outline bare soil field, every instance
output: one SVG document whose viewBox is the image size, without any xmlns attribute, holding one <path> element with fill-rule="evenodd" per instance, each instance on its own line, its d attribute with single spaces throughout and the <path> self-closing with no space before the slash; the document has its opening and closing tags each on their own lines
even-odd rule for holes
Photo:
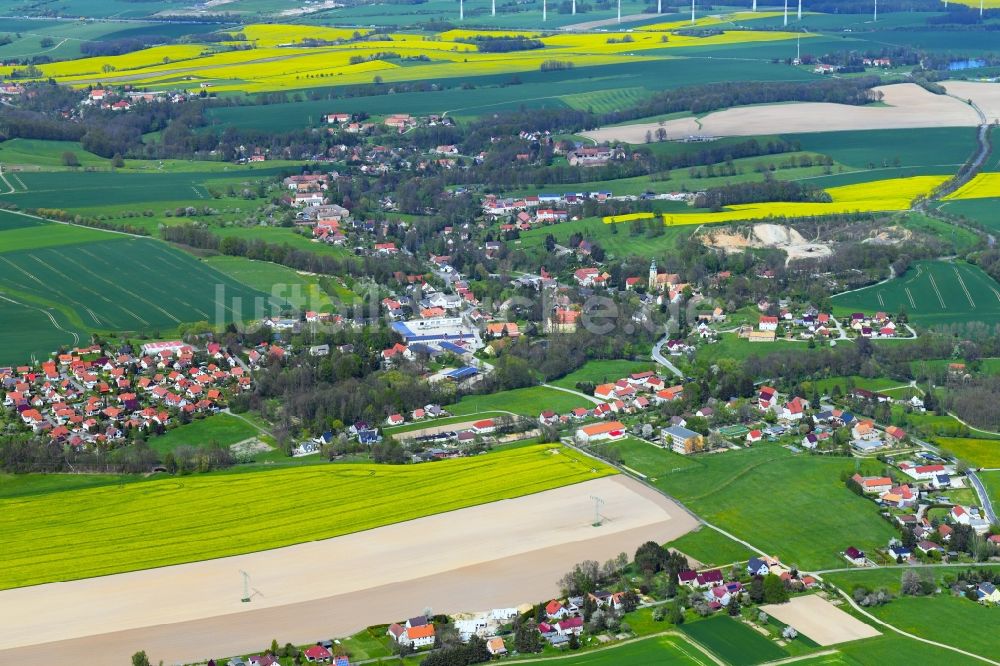
<svg viewBox="0 0 1000 666">
<path fill-rule="evenodd" d="M 366 627 L 422 613 L 425 608 L 446 612 L 517 606 L 558 594 L 557 581 L 573 563 L 586 559 L 603 561 L 624 551 L 630 554 L 645 540 L 670 541 L 697 527 L 697 521 L 672 502 L 634 480 L 616 476 L 339 537 L 259 553 L 91 579 L 0 591 L 0 663 L 48 664 L 72 661 L 79 666 L 125 663 L 136 650 L 146 650 L 152 662 L 189 663 L 219 655 L 243 654 L 264 648 L 275 637 L 281 642 L 303 643 L 350 634 Z M 604 498 L 602 526 L 594 528 L 592 494 Z M 242 603 L 242 570 L 251 575 L 252 602 Z"/>
<path fill-rule="evenodd" d="M 827 103 L 791 103 L 737 107 L 710 113 L 700 119 L 684 118 L 667 121 L 662 125 L 658 122 L 642 123 L 603 128 L 581 134 L 597 142 L 618 141 L 640 144 L 645 142 L 647 131 L 654 132 L 662 126 L 666 131 L 668 141 L 692 137 L 719 137 L 838 131 L 936 127 L 977 126 L 980 120 L 974 109 L 957 99 L 944 95 L 935 95 L 915 84 L 897 84 L 874 88 L 884 94 L 883 106 L 857 106 Z"/>
<path fill-rule="evenodd" d="M 986 116 L 988 122 L 997 122 L 1000 118 L 1000 83 L 961 81 L 945 81 L 941 83 L 949 93 L 963 99 L 970 99 L 979 106 Z"/>
<path fill-rule="evenodd" d="M 779 621 L 792 626 L 798 631 L 822 646 L 827 646 L 880 635 L 879 631 L 838 608 L 818 594 L 792 598 L 788 603 L 762 606 L 762 610 Z"/>
</svg>

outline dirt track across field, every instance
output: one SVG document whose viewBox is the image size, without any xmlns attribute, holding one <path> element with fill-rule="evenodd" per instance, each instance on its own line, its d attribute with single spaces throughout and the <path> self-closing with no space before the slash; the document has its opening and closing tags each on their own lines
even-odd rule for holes
<svg viewBox="0 0 1000 666">
<path fill-rule="evenodd" d="M 881 635 L 878 630 L 852 616 L 818 595 L 810 595 L 792 598 L 788 603 L 762 606 L 761 610 L 783 623 L 790 625 L 822 646 L 827 646 Z"/>
<path fill-rule="evenodd" d="M 883 102 L 886 106 L 858 106 L 828 103 L 792 103 L 736 107 L 710 113 L 700 119 L 682 118 L 663 122 L 640 123 L 598 129 L 581 134 L 597 142 L 620 141 L 636 144 L 645 143 L 647 131 L 654 134 L 661 127 L 667 131 L 667 140 L 678 140 L 688 137 L 719 137 L 858 130 L 967 126 L 972 127 L 979 125 L 979 117 L 973 108 L 959 100 L 945 95 L 934 95 L 914 83 L 875 87 L 884 94 Z"/>
<path fill-rule="evenodd" d="M 697 521 L 675 504 L 632 479 L 616 476 L 335 538 L 246 555 L 85 580 L 0 591 L 0 663 L 20 665 L 67 663 L 82 666 L 126 663 L 135 651 L 146 650 L 152 662 L 179 663 L 262 650 L 273 639 L 300 644 L 350 634 L 367 626 L 413 616 L 429 608 L 441 613 L 515 606 L 557 595 L 557 581 L 574 563 L 587 559 L 603 561 L 651 539 L 661 543 L 674 539 L 697 527 Z M 593 527 L 593 495 L 604 498 L 602 526 Z M 249 573 L 253 601 L 243 604 L 241 570 Z"/>
</svg>

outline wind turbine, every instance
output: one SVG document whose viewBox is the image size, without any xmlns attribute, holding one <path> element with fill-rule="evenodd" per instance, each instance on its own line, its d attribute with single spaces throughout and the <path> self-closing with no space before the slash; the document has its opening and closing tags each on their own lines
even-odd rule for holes
<svg viewBox="0 0 1000 666">
<path fill-rule="evenodd" d="M 984 9 L 984 0 L 980 0 L 980 17 L 983 17 Z"/>
<path fill-rule="evenodd" d="M 797 17 L 798 21 L 801 21 L 802 17 L 802 0 L 798 0 L 798 4 Z"/>
<path fill-rule="evenodd" d="M 694 24 L 696 23 L 695 12 L 695 0 L 692 0 L 691 11 L 691 23 Z"/>
<path fill-rule="evenodd" d="M 496 15 L 496 0 L 492 0 L 492 10 L 491 14 L 494 18 Z M 574 1 L 574 8 L 575 6 L 575 0 Z"/>
<path fill-rule="evenodd" d="M 617 21 L 620 25 L 622 19 L 621 12 L 621 0 L 618 0 L 617 11 Z"/>
<path fill-rule="evenodd" d="M 752 5 L 752 12 L 756 13 L 757 11 L 757 0 L 753 0 Z"/>
<path fill-rule="evenodd" d="M 657 12 L 658 14 L 662 14 L 662 0 L 658 0 L 657 8 Z"/>
<path fill-rule="evenodd" d="M 784 20 L 783 25 L 787 27 L 788 23 L 788 0 L 785 0 L 784 7 Z"/>
<path fill-rule="evenodd" d="M 877 22 L 877 0 L 874 0 L 874 7 L 873 22 Z"/>
<path fill-rule="evenodd" d="M 542 19 L 544 23 L 547 19 L 547 7 L 546 0 L 543 0 L 543 15 Z"/>
<path fill-rule="evenodd" d="M 572 0 L 572 15 L 576 15 L 576 0 Z"/>
<path fill-rule="evenodd" d="M 464 20 L 464 0 L 460 0 L 460 21 Z"/>
</svg>

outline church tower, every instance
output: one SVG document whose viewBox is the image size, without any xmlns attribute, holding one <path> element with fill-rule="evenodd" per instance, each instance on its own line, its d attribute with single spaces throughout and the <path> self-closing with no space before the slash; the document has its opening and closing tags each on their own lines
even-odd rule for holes
<svg viewBox="0 0 1000 666">
<path fill-rule="evenodd" d="M 648 287 L 649 291 L 654 291 L 658 289 L 657 280 L 657 269 L 655 259 L 653 259 L 650 266 L 649 272 Z"/>
</svg>

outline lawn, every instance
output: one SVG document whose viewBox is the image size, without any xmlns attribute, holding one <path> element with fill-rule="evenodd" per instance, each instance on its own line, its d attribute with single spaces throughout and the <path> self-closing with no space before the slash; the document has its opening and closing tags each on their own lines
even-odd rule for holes
<svg viewBox="0 0 1000 666">
<path fill-rule="evenodd" d="M 577 383 L 589 383 L 598 384 L 616 381 L 632 374 L 656 369 L 656 364 L 651 361 L 609 360 L 590 360 L 583 366 L 559 379 L 553 380 L 549 383 L 556 386 L 577 390 Z"/>
<path fill-rule="evenodd" d="M 617 666 L 621 664 L 632 666 L 660 666 L 664 664 L 683 666 L 689 665 L 704 666 L 709 663 L 707 657 L 691 645 L 680 635 L 667 635 L 644 639 L 628 644 L 580 654 L 571 654 L 559 658 L 561 663 L 570 666 Z"/>
<path fill-rule="evenodd" d="M 226 414 L 216 414 L 169 430 L 162 435 L 149 438 L 148 444 L 161 455 L 180 446 L 204 447 L 210 445 L 227 446 L 262 434 L 257 429 L 242 419 Z"/>
<path fill-rule="evenodd" d="M 683 624 L 679 629 L 732 666 L 749 666 L 786 657 L 788 653 L 776 644 L 742 623 L 727 616 L 718 615 L 707 620 Z"/>
<path fill-rule="evenodd" d="M 0 589 L 124 572 L 251 552 L 336 536 L 493 501 L 518 497 L 615 473 L 611 470 L 564 447 L 540 445 L 495 452 L 489 455 L 416 465 L 347 464 L 157 479 L 118 487 L 108 486 L 0 500 L 0 552 L 5 553 L 5 565 L 0 574 Z"/>
<path fill-rule="evenodd" d="M 935 324 L 964 323 L 971 321 L 1000 322 L 1000 285 L 979 268 L 961 261 L 921 261 L 916 263 L 905 274 L 886 283 L 835 296 L 833 300 L 836 312 L 864 311 L 868 312 L 885 311 L 892 313 L 905 310 L 913 321 L 928 325 Z"/>
<path fill-rule="evenodd" d="M 649 480 L 654 481 L 672 474 L 686 471 L 693 468 L 701 468 L 700 462 L 695 458 L 678 454 L 666 449 L 632 437 L 627 437 L 620 440 L 608 443 L 602 443 L 595 447 L 597 451 L 616 449 L 620 455 L 624 465 L 646 476 Z"/>
<path fill-rule="evenodd" d="M 697 530 L 689 533 L 667 544 L 666 547 L 675 549 L 707 566 L 723 566 L 738 562 L 746 561 L 755 554 L 744 546 L 723 535 L 716 530 L 706 527 L 702 527 Z"/>
<path fill-rule="evenodd" d="M 841 551 L 852 544 L 863 550 L 881 546 L 898 533 L 879 517 L 874 503 L 850 493 L 840 479 L 841 471 L 856 471 L 855 463 L 849 460 L 792 453 L 780 445 L 763 445 L 750 449 L 696 457 L 701 466 L 659 478 L 654 484 L 683 503 L 698 515 L 788 563 L 807 569 L 831 568 L 842 564 Z M 846 520 L 852 526 L 848 534 L 842 530 Z M 869 468 L 861 463 L 862 471 Z"/>
<path fill-rule="evenodd" d="M 934 440 L 942 448 L 952 452 L 955 456 L 967 462 L 974 467 L 1000 468 L 1000 440 L 994 439 L 939 437 Z"/>
<path fill-rule="evenodd" d="M 551 388 L 540 386 L 535 386 L 483 395 L 467 395 L 455 404 L 444 406 L 445 410 L 456 416 L 474 414 L 486 411 L 505 411 L 524 416 L 536 417 L 543 411 L 549 409 L 561 414 L 566 413 L 578 407 L 592 408 L 595 404 L 581 397 Z"/>
<path fill-rule="evenodd" d="M 827 378 L 805 383 L 813 385 L 820 394 L 829 394 L 835 386 L 839 386 L 842 393 L 846 395 L 850 388 L 858 388 L 878 392 L 903 385 L 907 383 L 883 377 L 869 378 L 853 375 Z M 810 392 L 811 386 L 803 386 L 806 393 Z"/>
<path fill-rule="evenodd" d="M 675 227 L 662 229 L 662 233 L 651 237 L 648 233 L 633 235 L 628 224 L 618 225 L 604 224 L 601 219 L 594 217 L 536 228 L 521 234 L 521 244 L 525 247 L 543 249 L 545 238 L 550 234 L 561 244 L 566 244 L 574 233 L 580 233 L 586 240 L 597 243 L 610 255 L 617 258 L 633 256 L 647 257 L 660 256 L 676 248 L 678 240 L 692 235 L 694 228 Z"/>
</svg>

